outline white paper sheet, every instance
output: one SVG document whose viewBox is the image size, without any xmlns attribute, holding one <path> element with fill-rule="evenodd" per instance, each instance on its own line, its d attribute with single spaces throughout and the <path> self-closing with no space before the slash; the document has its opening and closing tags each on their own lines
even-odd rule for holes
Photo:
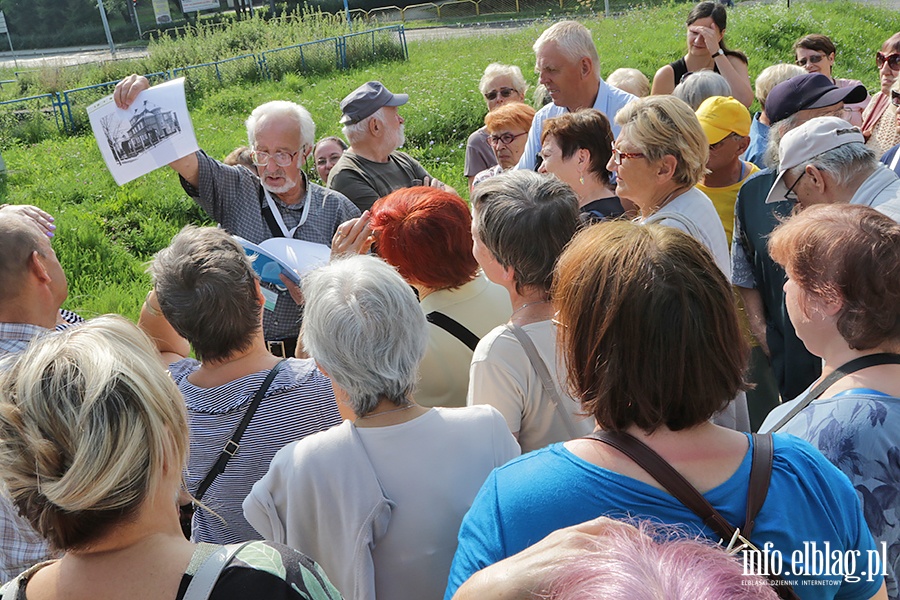
<svg viewBox="0 0 900 600">
<path fill-rule="evenodd" d="M 99 147 L 108 168 L 117 184 L 122 185 L 198 150 L 198 146 L 187 108 L 184 89 L 184 78 L 179 78 L 152 87 L 140 93 L 127 111 L 117 108 L 111 95 L 91 104 L 87 110 L 92 128 Z"/>
</svg>

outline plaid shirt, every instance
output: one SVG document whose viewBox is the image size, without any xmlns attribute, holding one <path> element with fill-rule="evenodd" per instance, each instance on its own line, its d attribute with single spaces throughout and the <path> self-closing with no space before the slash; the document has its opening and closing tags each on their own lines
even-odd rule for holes
<svg viewBox="0 0 900 600">
<path fill-rule="evenodd" d="M 3 487 L 0 491 L 0 582 L 7 582 L 32 565 L 53 557 L 48 545 L 19 514 Z M 0 323 L 0 358 L 23 351 L 27 346 L 31 339 L 48 331 L 44 328 L 30 324 L 14 323 Z"/>
<path fill-rule="evenodd" d="M 262 187 L 257 176 L 244 166 L 226 166 L 198 150 L 197 154 L 199 171 L 197 188 L 180 179 L 186 193 L 194 199 L 208 215 L 227 231 L 257 244 L 273 236 L 261 212 L 264 200 L 261 200 Z M 290 230 L 299 223 L 305 203 L 312 202 L 306 222 L 295 231 L 293 238 L 329 246 L 339 225 L 347 220 L 360 216 L 360 211 L 344 195 L 309 182 L 303 173 L 306 194 L 302 201 L 295 204 L 286 204 L 272 196 L 286 226 Z M 288 293 L 266 283 L 261 284 L 279 293 L 274 311 L 264 311 L 264 334 L 268 341 L 298 336 L 300 309 Z"/>
<path fill-rule="evenodd" d="M 22 323 L 4 323 L 0 322 L 0 358 L 10 354 L 15 354 L 24 351 L 31 339 L 49 331 L 45 328 L 30 324 Z"/>
</svg>

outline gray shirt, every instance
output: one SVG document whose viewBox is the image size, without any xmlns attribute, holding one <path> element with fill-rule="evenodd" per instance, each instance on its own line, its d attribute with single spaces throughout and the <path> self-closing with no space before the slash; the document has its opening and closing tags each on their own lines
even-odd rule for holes
<svg viewBox="0 0 900 600">
<path fill-rule="evenodd" d="M 361 210 L 367 210 L 379 199 L 398 189 L 422 185 L 428 173 L 416 160 L 405 153 L 397 151 L 391 153 L 386 163 L 372 161 L 350 151 L 346 151 L 335 165 L 329 175 L 328 187 L 346 196 Z"/>
<path fill-rule="evenodd" d="M 202 151 L 198 151 L 198 186 L 194 187 L 181 178 L 182 187 L 201 207 L 213 219 L 225 230 L 257 244 L 276 235 L 269 229 L 261 209 L 265 203 L 259 178 L 244 166 L 229 166 L 209 157 Z M 304 175 L 306 194 L 297 204 L 287 204 L 272 196 L 287 228 L 292 229 L 299 223 L 306 203 L 311 203 L 307 219 L 293 234 L 293 238 L 331 246 L 331 240 L 338 226 L 346 220 L 360 216 L 360 212 L 344 195 L 309 182 Z M 287 292 L 264 282 L 262 285 L 277 292 L 278 296 L 274 311 L 264 310 L 264 331 L 267 341 L 297 336 L 301 310 Z"/>
</svg>

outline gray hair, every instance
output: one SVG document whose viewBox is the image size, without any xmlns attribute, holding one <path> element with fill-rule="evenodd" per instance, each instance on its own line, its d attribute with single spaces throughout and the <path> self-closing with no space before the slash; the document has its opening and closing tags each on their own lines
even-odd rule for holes
<svg viewBox="0 0 900 600">
<path fill-rule="evenodd" d="M 357 416 L 364 416 L 372 411 L 383 398 L 400 406 L 407 401 L 415 386 L 419 364 L 424 355 L 428 340 L 425 317 L 412 290 L 394 268 L 376 257 L 365 255 L 338 259 L 306 276 L 301 287 L 306 301 L 301 334 L 304 347 L 348 396 L 347 401 Z"/>
<path fill-rule="evenodd" d="M 527 286 L 549 291 L 556 262 L 563 249 L 575 233 L 579 223 L 577 197 L 570 187 L 556 178 L 548 178 L 531 171 L 515 170 L 500 174 L 483 182 L 476 187 L 471 200 L 474 212 L 473 232 L 503 267 L 511 267 L 514 271 L 516 287 L 520 292 Z"/>
<path fill-rule="evenodd" d="M 485 69 L 484 73 L 479 82 L 479 89 L 482 94 L 488 92 L 488 85 L 493 80 L 500 77 L 508 77 L 512 80 L 513 86 L 523 98 L 528 86 L 520 68 L 514 65 L 506 65 L 498 63 L 491 63 Z"/>
<path fill-rule="evenodd" d="M 838 147 L 823 153 L 805 161 L 799 165 L 789 170 L 794 178 L 799 177 L 807 165 L 812 165 L 818 169 L 829 173 L 837 186 L 842 187 L 846 185 L 861 173 L 870 172 L 879 166 L 875 153 L 861 142 L 853 142 Z"/>
<path fill-rule="evenodd" d="M 802 75 L 806 73 L 805 69 L 793 64 L 782 63 L 767 67 L 760 72 L 755 81 L 755 96 L 764 110 L 765 101 L 768 95 L 775 86 L 796 76 Z"/>
<path fill-rule="evenodd" d="M 296 103 L 287 101 L 270 101 L 255 108 L 245 122 L 246 126 L 249 144 L 251 148 L 255 146 L 256 136 L 256 128 L 259 121 L 265 117 L 287 117 L 294 120 L 300 130 L 300 150 L 312 149 L 315 142 L 315 124 L 309 112 L 302 106 Z"/>
<path fill-rule="evenodd" d="M 797 112 L 787 117 L 770 125 L 767 142 L 766 149 L 763 156 L 763 160 L 767 167 L 773 168 L 777 168 L 780 162 L 780 142 L 784 135 L 801 124 Z"/>
<path fill-rule="evenodd" d="M 262 326 L 257 278 L 250 260 L 239 243 L 223 230 L 211 227 L 199 227 L 188 225 L 175 236 L 169 246 L 158 252 L 148 267 L 162 312 L 177 333 L 190 342 L 197 357 L 203 360 L 220 360 L 250 347 L 253 342 L 253 336 Z"/>
<path fill-rule="evenodd" d="M 368 135 L 368 125 L 371 120 L 377 119 L 383 123 L 385 121 L 384 112 L 384 107 L 381 107 L 369 116 L 356 123 L 347 124 L 342 127 L 342 132 L 345 138 L 349 141 L 351 146 L 363 139 Z"/>
<path fill-rule="evenodd" d="M 600 79 L 600 63 L 598 53 L 590 31 L 582 24 L 571 20 L 558 22 L 547 29 L 539 36 L 532 48 L 536 54 L 540 52 L 544 45 L 549 42 L 555 42 L 563 55 L 572 63 L 576 63 L 583 58 L 591 59 L 595 77 Z"/>
<path fill-rule="evenodd" d="M 695 111 L 699 108 L 703 101 L 712 96 L 721 96 L 728 97 L 732 96 L 731 86 L 723 76 L 713 71 L 707 70 L 694 72 L 677 85 L 671 94 L 684 101 Z"/>
</svg>

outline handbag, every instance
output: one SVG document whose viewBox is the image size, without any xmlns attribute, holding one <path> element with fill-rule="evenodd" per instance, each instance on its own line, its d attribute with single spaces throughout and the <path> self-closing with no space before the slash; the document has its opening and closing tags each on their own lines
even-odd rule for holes
<svg viewBox="0 0 900 600">
<path fill-rule="evenodd" d="M 663 458 L 641 441 L 624 432 L 596 431 L 583 438 L 599 441 L 611 446 L 626 455 L 658 482 L 672 495 L 703 520 L 705 524 L 724 540 L 738 540 L 748 545 L 755 523 L 755 519 L 765 500 L 770 482 L 774 455 L 772 435 L 753 434 L 753 450 L 745 520 L 743 530 L 734 527 L 710 504 L 706 498 Z M 777 575 L 765 575 L 779 597 L 785 600 L 799 600 L 799 596 L 787 582 Z M 766 568 L 761 572 L 768 573 L 770 569 Z"/>
<path fill-rule="evenodd" d="M 862 369 L 883 364 L 900 364 L 900 354 L 886 353 L 878 353 L 860 357 L 847 362 L 836 369 L 818 384 L 781 419 L 769 429 L 769 432 L 776 432 L 816 399 L 836 382 L 844 377 Z"/>
<path fill-rule="evenodd" d="M 187 539 L 190 539 L 192 518 L 195 511 L 205 493 L 219 475 L 224 471 L 229 461 L 237 452 L 240 446 L 240 440 L 275 377 L 286 359 L 282 358 L 269 372 L 251 401 L 243 417 L 232 435 L 226 443 L 213 466 L 199 485 L 191 503 L 179 506 L 179 515 L 182 531 Z"/>
</svg>

